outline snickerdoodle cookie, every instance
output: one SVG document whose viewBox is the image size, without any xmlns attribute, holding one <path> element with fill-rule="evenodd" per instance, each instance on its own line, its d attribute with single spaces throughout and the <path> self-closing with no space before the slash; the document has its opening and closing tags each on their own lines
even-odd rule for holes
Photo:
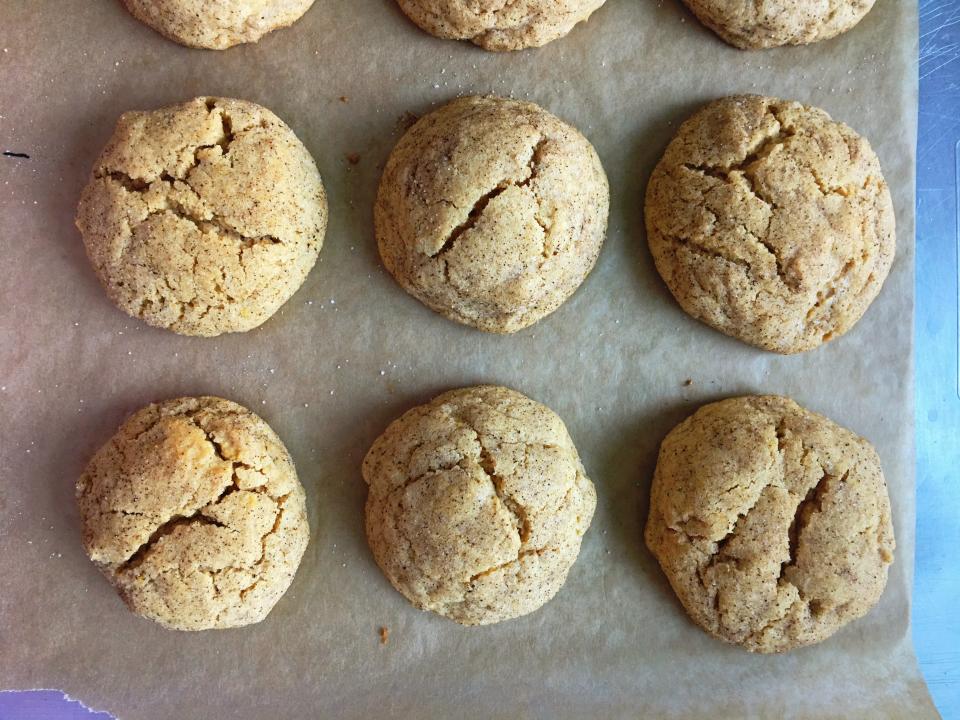
<svg viewBox="0 0 960 720">
<path fill-rule="evenodd" d="M 198 630 L 241 626 L 262 621 L 289 587 L 309 539 L 304 493 L 288 451 L 264 420 L 238 404 L 215 397 L 179 398 L 145 407 L 130 417 L 92 459 L 77 484 L 84 549 L 111 582 L 133 612 L 173 629 Z"/>
<path fill-rule="evenodd" d="M 848 331 L 864 314 L 888 275 L 895 253 L 895 222 L 891 196 L 877 157 L 866 140 L 822 110 L 787 101 L 757 96 L 736 96 L 711 102 L 681 126 L 650 179 L 646 196 L 646 222 L 649 245 L 657 268 L 684 311 L 722 332 L 759 347 L 781 353 L 806 351 Z"/>
<path fill-rule="evenodd" d="M 503 387 L 481 386 L 451 391 L 405 413 L 378 438 L 363 462 L 363 475 L 369 487 L 366 509 L 367 537 L 375 558 L 390 582 L 419 609 L 431 610 L 466 625 L 490 624 L 536 611 L 560 590 L 579 552 L 582 537 L 591 522 L 597 498 L 565 426 L 555 413 L 521 394 Z"/>
<path fill-rule="evenodd" d="M 383 263 L 403 288 L 429 307 L 451 319 L 489 332 L 512 333 L 536 322 L 558 308 L 576 290 L 594 266 L 605 236 L 610 194 L 606 176 L 593 146 L 575 129 L 535 104 L 494 97 L 466 97 L 455 100 L 421 119 L 402 137 L 390 156 L 381 179 L 375 210 L 376 234 Z"/>
<path fill-rule="evenodd" d="M 683 0 L 702 23 L 714 31 L 726 42 L 742 49 L 757 49 L 788 45 L 801 45 L 831 38 L 849 30 L 862 20 L 874 5 L 875 0 L 760 0 L 751 2 L 724 0 Z"/>
<path fill-rule="evenodd" d="M 147 112 L 128 112 L 121 117 L 112 138 L 98 159 L 80 202 L 76 221 L 95 271 L 113 302 L 133 317 L 182 334 L 207 336 L 250 330 L 267 320 L 300 286 L 318 258 L 327 222 L 327 203 L 321 177 L 310 154 L 289 128 L 269 110 L 250 102 L 217 98 L 198 98 L 182 104 Z"/>
<path fill-rule="evenodd" d="M 607 0 L 397 0 L 406 15 L 425 31 L 439 38 L 469 40 L 488 51 L 509 51 L 541 46 L 566 35 L 579 23 L 587 19 Z"/>
<path fill-rule="evenodd" d="M 190 47 L 212 49 L 225 49 L 238 44 L 256 42 L 264 35 L 276 29 L 286 27 L 294 23 L 309 10 L 315 0 L 123 0 L 130 13 L 142 22 L 173 41 Z"/>
<path fill-rule="evenodd" d="M 786 397 L 739 397 L 704 406 L 674 429 L 662 443 L 653 482 L 645 539 L 691 618 L 713 636 L 755 652 L 781 652 L 822 641 L 849 622 L 865 615 L 878 601 L 886 585 L 888 569 L 893 560 L 894 538 L 888 493 L 878 457 L 870 443 L 824 417 L 805 410 Z"/>
</svg>

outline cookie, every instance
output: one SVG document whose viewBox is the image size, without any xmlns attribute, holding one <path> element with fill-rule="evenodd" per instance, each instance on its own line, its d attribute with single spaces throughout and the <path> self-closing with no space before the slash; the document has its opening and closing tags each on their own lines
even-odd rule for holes
<svg viewBox="0 0 960 720">
<path fill-rule="evenodd" d="M 866 140 L 822 110 L 793 102 L 758 96 L 737 96 L 711 102 L 683 124 L 654 171 L 646 192 L 646 224 L 649 244 L 657 269 L 685 312 L 730 336 L 779 354 L 807 351 L 850 330 L 880 291 L 895 255 L 895 221 L 891 196 L 877 157 Z"/>
<path fill-rule="evenodd" d="M 451 391 L 405 413 L 376 440 L 363 462 L 362 471 L 369 488 L 366 510 L 366 532 L 373 555 L 392 585 L 419 609 L 433 611 L 465 625 L 483 625 L 518 617 L 540 608 L 560 590 L 576 557 L 595 508 L 596 495 L 563 422 L 550 409 L 504 387 L 482 386 Z"/>
<path fill-rule="evenodd" d="M 469 40 L 484 49 L 492 51 L 511 51 L 540 46 L 566 35 L 579 23 L 587 20 L 606 0 L 495 0 L 398 0 L 398 4 L 406 15 L 423 30 L 437 37 L 447 39 Z"/>
<path fill-rule="evenodd" d="M 271 31 L 291 25 L 299 19 L 311 8 L 313 0 L 122 0 L 130 13 L 142 22 L 173 41 L 189 47 L 222 50 L 238 44 L 255 42 Z"/>
<path fill-rule="evenodd" d="M 289 587 L 310 537 L 303 490 L 289 454 L 279 438 L 259 416 L 235 403 L 212 396 L 172 400 L 147 406 L 130 417 L 92 459 L 76 485 L 85 552 L 111 582 L 133 612 L 172 629 L 187 630 L 238 627 L 262 621 Z"/>
<path fill-rule="evenodd" d="M 251 102 L 217 98 L 201 98 L 155 111 L 125 113 L 96 164 L 81 198 L 76 221 L 93 267 L 112 301 L 127 313 L 152 325 L 187 335 L 209 336 L 249 330 L 263 323 L 300 287 L 318 257 L 327 223 L 327 204 L 323 184 L 313 159 L 294 133 L 270 111 Z"/>
<path fill-rule="evenodd" d="M 593 267 L 605 238 L 610 188 L 594 147 L 575 129 L 533 103 L 491 97 L 462 97 L 423 117 L 401 138 L 385 166 L 375 206 L 375 229 L 383 264 L 406 291 L 434 310 L 451 319 L 489 332 L 512 333 L 536 322 L 558 308 L 578 288 Z"/>
<path fill-rule="evenodd" d="M 645 539 L 691 618 L 712 636 L 758 653 L 781 652 L 822 641 L 850 622 L 865 615 L 878 601 L 884 589 L 895 546 L 888 493 L 878 457 L 870 443 L 824 417 L 805 410 L 786 397 L 739 397 L 707 405 L 676 427 L 662 443 L 655 472 Z"/>
<path fill-rule="evenodd" d="M 683 0 L 702 23 L 711 29 L 726 42 L 741 49 L 757 49 L 788 45 L 803 45 L 835 37 L 853 28 L 873 7 L 875 0 L 760 0 L 756 2 L 721 0 Z"/>
</svg>

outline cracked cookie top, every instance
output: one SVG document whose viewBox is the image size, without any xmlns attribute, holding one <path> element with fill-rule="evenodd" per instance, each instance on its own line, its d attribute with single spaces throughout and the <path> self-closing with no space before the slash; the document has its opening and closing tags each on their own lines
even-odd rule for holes
<svg viewBox="0 0 960 720">
<path fill-rule="evenodd" d="M 398 4 L 406 15 L 421 28 L 434 36 L 447 39 L 469 40 L 482 48 L 492 51 L 509 51 L 541 46 L 566 35 L 579 23 L 588 19 L 607 0 L 398 0 Z"/>
<path fill-rule="evenodd" d="M 271 31 L 291 25 L 307 12 L 314 0 L 200 0 L 123 0 L 130 13 L 139 20 L 168 38 L 188 47 L 222 50 L 238 44 L 255 42 Z"/>
<path fill-rule="evenodd" d="M 269 110 L 250 102 L 217 98 L 201 98 L 155 111 L 125 113 L 96 164 L 81 198 L 76 221 L 93 267 L 112 301 L 133 317 L 182 334 L 206 336 L 250 330 L 267 320 L 301 285 L 318 257 L 327 223 L 327 202 L 321 179 L 312 157 L 290 129 Z"/>
<path fill-rule="evenodd" d="M 366 509 L 367 538 L 376 561 L 395 588 L 420 609 L 433 611 L 465 625 L 489 624 L 531 613 L 551 599 L 562 588 L 595 510 L 596 495 L 563 422 L 553 411 L 517 392 L 502 387 L 484 386 L 453 390 L 405 413 L 378 438 L 363 461 L 363 475 L 369 487 Z"/>
<path fill-rule="evenodd" d="M 215 397 L 180 398 L 151 405 L 133 414 L 94 456 L 76 485 L 85 551 L 117 589 L 132 611 L 172 629 L 197 630 L 243 626 L 263 620 L 291 583 L 309 539 L 304 493 L 288 451 L 264 420 L 238 404 Z"/>
<path fill-rule="evenodd" d="M 757 49 L 788 45 L 802 45 L 832 38 L 853 28 L 873 7 L 875 0 L 758 0 L 751 2 L 724 0 L 683 0 L 702 23 L 714 31 L 726 42 L 741 49 Z"/>
<path fill-rule="evenodd" d="M 594 266 L 605 236 L 609 203 L 609 190 L 606 176 L 593 146 L 575 129 L 534 104 L 493 97 L 463 97 L 423 117 L 399 140 L 384 169 L 375 206 L 375 224 L 380 253 L 386 268 L 409 293 L 434 310 L 451 319 L 489 332 L 512 333 L 536 322 L 558 308 L 576 290 Z"/>
<path fill-rule="evenodd" d="M 761 96 L 736 96 L 709 103 L 681 126 L 653 173 L 646 192 L 646 224 L 649 244 L 657 269 L 685 312 L 723 332 L 753 345 L 779 353 L 807 351 L 848 331 L 863 315 L 886 279 L 895 254 L 895 222 L 891 197 L 876 156 L 867 141 L 820 109 Z"/>
<path fill-rule="evenodd" d="M 691 618 L 711 635 L 755 652 L 780 652 L 823 641 L 847 623 L 866 614 L 878 601 L 884 589 L 895 546 L 888 495 L 878 456 L 870 443 L 826 418 L 803 409 L 787 397 L 739 397 L 707 405 L 672 430 L 661 446 L 652 486 L 645 539 Z"/>
</svg>

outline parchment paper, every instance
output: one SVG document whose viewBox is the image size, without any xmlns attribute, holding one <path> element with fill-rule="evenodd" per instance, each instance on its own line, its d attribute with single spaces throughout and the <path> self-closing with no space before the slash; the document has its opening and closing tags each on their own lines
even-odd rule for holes
<svg viewBox="0 0 960 720">
<path fill-rule="evenodd" d="M 135 21 L 113 0 L 0 0 L 0 140 L 4 150 L 27 153 L 30 159 L 0 157 L 2 252 L 0 267 L 0 687 L 55 687 L 122 718 L 617 717 L 927 717 L 935 715 L 913 657 L 909 625 L 914 539 L 912 399 L 913 214 L 917 33 L 913 0 L 881 0 L 858 29 L 834 41 L 803 48 L 744 54 L 723 45 L 674 0 L 612 0 L 568 38 L 536 51 L 499 55 L 427 36 L 403 18 L 392 0 L 320 0 L 301 22 L 252 46 L 212 53 L 177 47 Z M 642 196 L 647 177 L 678 124 L 704 101 L 733 92 L 761 92 L 820 105 L 871 139 L 893 191 L 898 219 L 898 258 L 881 295 L 853 332 L 817 351 L 794 357 L 776 357 L 722 336 L 684 315 L 655 273 L 642 230 Z M 688 620 L 640 538 L 656 451 L 666 431 L 702 403 L 739 393 L 784 393 L 870 438 L 881 455 L 893 502 L 898 549 L 887 590 L 877 609 L 821 645 L 779 657 L 754 656 L 709 638 Z M 202 94 L 242 97 L 264 104 L 285 119 L 315 155 L 330 195 L 331 221 L 319 264 L 282 312 L 255 332 L 209 340 L 185 338 L 132 321 L 110 304 L 90 269 L 72 221 L 78 193 L 121 111 L 156 107 Z M 608 238 L 596 269 L 573 298 L 541 324 L 511 337 L 491 336 L 445 321 L 405 294 L 381 268 L 373 238 L 371 209 L 380 169 L 401 131 L 404 113 L 421 114 L 458 94 L 484 91 L 533 99 L 577 126 L 594 142 L 609 175 L 613 195 Z M 411 607 L 378 572 L 363 538 L 361 459 L 374 438 L 401 412 L 445 389 L 482 382 L 511 385 L 553 408 L 565 419 L 600 494 L 597 514 L 564 590 L 542 610 L 519 620 L 471 630 Z M 276 429 L 293 454 L 309 497 L 312 540 L 293 585 L 265 622 L 246 629 L 188 634 L 168 631 L 130 614 L 82 552 L 72 488 L 86 461 L 129 413 L 150 401 L 200 392 L 222 395 L 254 408 Z M 389 643 L 379 643 L 378 627 L 390 629 Z"/>
</svg>

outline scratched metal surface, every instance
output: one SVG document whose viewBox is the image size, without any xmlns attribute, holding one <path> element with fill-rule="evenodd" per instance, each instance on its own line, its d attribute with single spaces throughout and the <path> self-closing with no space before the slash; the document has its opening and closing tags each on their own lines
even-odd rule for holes
<svg viewBox="0 0 960 720">
<path fill-rule="evenodd" d="M 937 706 L 946 720 L 960 719 L 960 568 L 956 565 L 956 550 L 960 545 L 960 353 L 960 322 L 958 284 L 960 273 L 960 78 L 960 0 L 921 0 L 920 76 L 921 88 L 918 160 L 918 187 L 916 367 L 917 515 L 917 550 L 913 615 L 914 639 L 920 663 Z M 83 707 L 65 700 L 58 692 L 0 693 L 0 720 L 75 720 L 110 717 L 104 714 L 88 715 Z"/>
<path fill-rule="evenodd" d="M 913 619 L 914 639 L 918 658 L 933 697 L 944 718 L 960 718 L 960 567 L 957 563 L 957 549 L 960 545 L 960 365 L 958 361 L 958 240 L 960 225 L 958 214 L 958 178 L 960 166 L 960 0 L 921 0 L 919 144 L 918 148 L 916 342 L 917 541 Z"/>
</svg>

